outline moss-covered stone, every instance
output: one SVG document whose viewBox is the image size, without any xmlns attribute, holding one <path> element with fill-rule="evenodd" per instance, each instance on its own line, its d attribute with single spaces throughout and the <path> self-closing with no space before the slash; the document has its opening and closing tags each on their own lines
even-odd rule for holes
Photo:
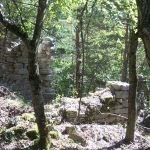
<svg viewBox="0 0 150 150">
<path fill-rule="evenodd" d="M 104 140 L 107 142 L 109 142 L 110 139 L 108 135 L 105 134 L 103 137 L 103 141 Z"/>
<path fill-rule="evenodd" d="M 51 141 L 51 145 L 50 146 L 51 148 L 58 147 L 58 143 L 56 141 L 52 140 Z"/>
<path fill-rule="evenodd" d="M 22 113 L 22 118 L 27 121 L 34 122 L 35 122 L 35 117 L 33 113 L 24 113 L 23 115 Z"/>
<path fill-rule="evenodd" d="M 69 138 L 73 140 L 74 142 L 82 145 L 83 146 L 87 145 L 86 144 L 86 140 L 80 136 L 76 134 L 69 134 Z"/>
<path fill-rule="evenodd" d="M 27 131 L 26 134 L 29 139 L 33 140 L 37 138 L 38 138 L 38 133 L 36 129 L 31 129 Z"/>
<path fill-rule="evenodd" d="M 26 128 L 25 126 L 17 126 L 13 129 L 15 133 L 15 135 L 21 134 L 25 132 Z"/>
<path fill-rule="evenodd" d="M 78 110 L 76 110 L 66 109 L 66 114 L 67 118 L 72 117 L 77 117 L 78 115 Z"/>
<path fill-rule="evenodd" d="M 59 139 L 59 136 L 58 131 L 50 131 L 49 133 L 51 137 L 51 138 L 55 139 Z"/>
</svg>

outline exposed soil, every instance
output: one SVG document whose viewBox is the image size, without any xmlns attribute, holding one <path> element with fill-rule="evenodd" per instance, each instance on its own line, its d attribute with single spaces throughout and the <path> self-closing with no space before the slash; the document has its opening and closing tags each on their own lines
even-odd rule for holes
<svg viewBox="0 0 150 150">
<path fill-rule="evenodd" d="M 150 150 L 150 131 L 138 126 L 136 127 L 135 138 L 135 142 L 126 145 L 123 141 L 125 134 L 125 124 L 107 125 L 102 125 L 94 123 L 92 124 L 87 124 L 73 125 L 67 122 L 64 122 L 58 125 L 54 125 L 54 131 L 50 133 L 52 142 L 51 146 L 51 150 L 73 150 L 71 149 L 78 150 L 134 150 Z M 18 116 L 23 116 L 23 114 L 32 113 L 34 112 L 31 106 L 24 105 L 8 92 L 7 94 L 1 94 L 0 101 L 0 150 L 19 150 L 23 149 L 34 150 L 38 149 L 33 147 L 36 143 L 37 137 L 32 139 L 26 136 L 27 131 L 32 128 L 35 124 L 35 120 L 31 117 L 30 119 L 26 119 Z M 22 128 L 24 130 L 18 130 L 18 123 Z M 143 117 L 138 117 L 138 123 L 142 118 Z M 17 130 L 17 135 L 14 131 Z"/>
</svg>

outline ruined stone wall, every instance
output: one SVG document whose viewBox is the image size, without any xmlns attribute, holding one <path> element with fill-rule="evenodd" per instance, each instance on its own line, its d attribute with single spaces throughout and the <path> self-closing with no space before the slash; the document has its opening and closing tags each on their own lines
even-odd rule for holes
<svg viewBox="0 0 150 150">
<path fill-rule="evenodd" d="M 112 123 L 125 122 L 127 121 L 128 113 L 128 100 L 129 84 L 124 82 L 116 81 L 108 81 L 106 84 L 106 88 L 96 88 L 94 93 L 90 93 L 85 97 L 83 97 L 80 101 L 79 97 L 78 99 L 70 98 L 65 97 L 61 99 L 61 103 L 59 108 L 57 105 L 56 109 L 60 109 L 58 114 L 57 115 L 58 110 L 56 112 L 55 109 L 51 111 L 46 110 L 46 116 L 58 120 L 63 120 L 63 119 L 69 122 L 71 122 L 75 124 L 82 123 L 95 123 L 93 122 L 99 123 L 110 124 Z M 148 88 L 144 88 L 142 87 L 146 87 L 145 77 L 141 78 L 141 74 L 138 81 L 140 82 L 138 85 L 138 89 L 140 89 L 137 94 L 137 105 L 138 111 L 143 108 L 144 103 L 144 99 L 142 97 L 138 97 L 138 95 L 140 95 L 148 92 Z M 78 120 L 78 115 L 79 101 L 80 103 L 80 113 L 79 118 Z"/>
<path fill-rule="evenodd" d="M 51 66 L 52 62 L 51 56 L 55 54 L 56 48 L 54 44 L 55 42 L 55 40 L 51 38 L 47 37 L 46 37 L 39 46 L 38 49 L 38 56 L 37 54 L 38 59 L 39 71 L 41 83 L 41 90 L 43 99 L 45 103 L 51 103 L 52 101 L 55 97 L 55 95 L 52 90 L 52 82 L 53 78 L 52 69 L 50 66 Z"/>
<path fill-rule="evenodd" d="M 110 112 L 111 113 L 124 116 L 127 117 L 128 111 L 128 99 L 129 85 L 128 83 L 116 81 L 108 81 L 106 85 L 106 86 L 110 88 L 111 91 L 113 96 L 114 96 L 114 104 L 115 104 L 113 108 L 113 106 L 109 106 Z"/>
<path fill-rule="evenodd" d="M 19 41 L 20 40 L 16 41 L 13 42 L 1 39 L 0 42 L 0 85 L 4 85 L 10 89 L 8 90 L 15 92 L 20 95 L 22 95 L 25 101 L 30 103 L 32 99 L 31 94 L 31 89 L 28 78 L 28 72 L 27 68 L 28 64 L 28 50 L 23 42 Z M 45 38 L 43 42 L 40 44 L 38 52 L 39 57 L 38 58 L 39 67 L 39 71 L 42 82 L 42 87 L 43 99 L 50 102 L 54 96 L 52 92 L 51 86 L 52 76 L 52 70 L 50 69 L 51 55 L 52 52 L 55 51 L 54 42 L 54 40 L 50 38 Z"/>
<path fill-rule="evenodd" d="M 28 79 L 28 69 L 27 71 L 28 60 L 27 55 L 28 55 L 27 51 L 28 51 L 24 44 L 18 41 L 19 42 L 16 42 L 6 41 L 8 43 L 4 43 L 3 39 L 0 44 L 0 67 L 0 81 L 1 85 L 6 85 L 4 86 L 9 87 L 9 90 L 17 93 L 18 94 L 22 95 L 27 102 L 31 101 L 31 90 L 30 85 Z"/>
</svg>

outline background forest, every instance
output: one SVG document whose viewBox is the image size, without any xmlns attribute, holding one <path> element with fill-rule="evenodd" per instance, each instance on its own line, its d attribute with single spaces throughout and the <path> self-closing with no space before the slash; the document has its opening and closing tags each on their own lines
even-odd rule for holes
<svg viewBox="0 0 150 150">
<path fill-rule="evenodd" d="M 89 91 L 93 92 L 96 87 L 104 87 L 107 80 L 120 80 L 128 83 L 128 53 L 130 45 L 130 33 L 131 29 L 136 29 L 137 25 L 137 9 L 136 2 L 131 0 L 106 0 L 82 0 L 76 1 L 68 0 L 52 0 L 45 19 L 41 37 L 49 36 L 55 38 L 57 50 L 56 54 L 53 58 L 53 64 L 50 65 L 54 71 L 53 89 L 58 96 L 75 96 L 79 97 L 79 95 L 85 96 Z M 24 30 L 28 32 L 31 39 L 35 23 L 35 13 L 37 6 L 37 1 L 23 0 L 25 1 L 14 1 L 9 2 L 1 0 L 4 5 L 5 3 L 5 9 L 9 14 L 8 18 L 13 22 L 12 18 L 15 18 L 15 23 L 23 25 Z M 145 75 L 149 78 L 149 69 L 145 57 L 143 44 L 139 40 L 137 55 L 137 73 Z M 25 13 L 28 8 L 29 13 Z M 19 10 L 16 12 L 16 8 Z"/>
<path fill-rule="evenodd" d="M 119 80 L 123 81 L 128 82 L 128 56 L 130 37 L 130 30 L 136 27 L 137 18 L 136 17 L 136 5 L 134 1 L 129 0 L 127 1 L 121 0 L 107 1 L 91 0 L 84 3 L 85 2 L 72 3 L 72 5 L 65 3 L 63 8 L 57 5 L 57 2 L 53 3 L 52 9 L 57 10 L 53 12 L 54 17 L 50 23 L 48 28 L 45 29 L 44 36 L 48 35 L 55 38 L 57 47 L 57 52 L 53 60 L 52 68 L 54 69 L 54 80 L 53 87 L 55 92 L 61 96 L 73 96 L 78 95 L 78 90 L 77 81 L 78 79 L 81 85 L 82 83 L 83 97 L 90 91 L 94 91 L 95 87 L 104 87 L 106 81 L 111 80 Z M 137 54 L 137 73 L 145 75 L 149 78 L 149 71 L 147 63 L 145 57 L 143 44 L 139 40 L 139 44 Z M 79 70 L 79 78 L 77 79 L 76 76 L 78 76 L 77 69 Z M 78 66 L 78 61 L 81 61 L 81 63 Z"/>
<path fill-rule="evenodd" d="M 7 34 L 9 31 L 15 34 L 17 38 L 23 41 L 28 50 L 28 79 L 30 83 L 32 96 L 32 103 L 34 110 L 37 125 L 39 133 L 39 137 L 38 146 L 42 149 L 49 149 L 50 140 L 49 133 L 52 129 L 48 125 L 53 125 L 51 122 L 47 125 L 47 122 L 44 107 L 44 101 L 42 98 L 41 86 L 42 84 L 40 76 L 41 73 L 37 73 L 37 50 L 39 43 L 44 39 L 41 39 L 48 36 L 56 39 L 56 43 L 57 51 L 55 56 L 53 56 L 53 63 L 47 65 L 53 68 L 54 73 L 53 88 L 57 96 L 56 101 L 61 97 L 66 96 L 80 97 L 81 102 L 81 97 L 85 96 L 88 92 L 93 92 L 96 87 L 104 87 L 107 80 L 120 80 L 124 82 L 130 82 L 128 104 L 128 111 L 127 130 L 125 140 L 127 143 L 134 142 L 134 135 L 136 120 L 136 97 L 137 93 L 136 89 L 137 85 L 137 74 L 142 74 L 150 78 L 148 64 L 147 66 L 146 57 L 150 67 L 149 24 L 149 12 L 150 2 L 139 0 L 134 1 L 130 0 L 115 0 L 111 1 L 97 0 L 35 0 L 1 0 L 0 7 L 0 21 L 5 27 L 6 34 L 0 36 L 3 38 L 8 38 L 9 34 Z M 145 47 L 145 51 L 142 43 L 139 38 L 139 44 L 138 41 L 138 37 L 142 39 Z M 78 113 L 80 114 L 80 101 Z M 138 50 L 136 54 L 137 44 L 138 46 Z M 50 72 L 50 67 L 46 71 Z"/>
</svg>

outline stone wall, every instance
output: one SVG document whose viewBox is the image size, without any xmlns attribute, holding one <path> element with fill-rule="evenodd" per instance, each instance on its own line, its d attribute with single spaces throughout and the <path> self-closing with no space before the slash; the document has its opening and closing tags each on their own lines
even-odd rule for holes
<svg viewBox="0 0 150 150">
<path fill-rule="evenodd" d="M 1 39 L 0 42 L 0 84 L 10 88 L 9 89 L 9 90 L 23 96 L 24 100 L 27 102 L 31 102 L 32 98 L 31 93 L 31 88 L 28 79 L 28 72 L 27 68 L 28 64 L 28 50 L 23 42 L 19 41 L 20 40 L 16 41 L 13 42 L 5 40 L 5 41 Z M 54 53 L 55 49 L 56 49 L 54 45 L 54 40 L 50 38 L 45 38 L 41 44 L 39 46 L 38 55 L 39 71 L 42 82 L 42 89 L 43 97 L 46 103 L 51 101 L 54 96 L 52 92 L 52 88 L 51 84 L 52 78 L 52 70 L 50 69 L 51 59 L 51 53 Z"/>
<path fill-rule="evenodd" d="M 27 53 L 27 49 L 24 44 L 18 41 L 18 42 L 3 43 L 5 42 L 3 41 L 1 41 L 0 46 L 0 68 L 0 81 L 1 85 L 6 85 L 4 86 L 9 87 L 10 91 L 16 92 L 17 94 L 21 94 L 27 102 L 31 101 L 31 90 L 30 85 L 28 79 L 28 72 L 27 68 L 28 62 Z"/>
<path fill-rule="evenodd" d="M 90 93 L 85 97 L 84 97 L 80 100 L 79 98 L 77 99 L 65 97 L 61 99 L 61 101 L 60 108 L 58 104 L 53 109 L 46 106 L 45 107 L 46 116 L 51 119 L 53 119 L 57 122 L 58 121 L 63 120 L 74 123 L 74 124 L 85 123 L 97 123 L 108 124 L 112 123 L 125 122 L 127 121 L 128 113 L 128 98 L 129 84 L 124 82 L 116 81 L 108 81 L 106 85 L 106 88 L 96 88 L 95 92 L 94 93 Z M 143 105 L 144 101 L 140 97 L 136 97 L 141 100 L 137 102 L 138 110 L 143 109 Z M 141 88 L 142 89 L 138 91 L 137 96 L 141 94 L 139 93 L 144 93 L 144 89 L 147 91 L 149 89 L 145 88 L 143 89 Z M 79 102 L 80 104 L 80 112 L 79 117 L 78 119 L 78 114 Z M 143 86 L 146 86 L 145 83 L 143 82 Z M 142 82 L 141 77 L 139 81 L 140 82 Z"/>
<path fill-rule="evenodd" d="M 114 96 L 115 106 L 113 107 L 108 108 L 110 109 L 110 113 L 111 113 L 124 116 L 127 117 L 128 111 L 128 99 L 129 85 L 128 83 L 116 81 L 108 81 L 106 85 L 106 86 L 110 88 L 111 91 L 113 96 Z"/>
<path fill-rule="evenodd" d="M 52 81 L 53 79 L 52 68 L 50 68 L 52 61 L 51 56 L 55 54 L 56 48 L 54 44 L 55 42 L 55 40 L 51 38 L 47 37 L 46 37 L 39 46 L 38 49 L 38 59 L 39 71 L 41 82 L 41 87 L 42 85 L 41 89 L 42 95 L 45 103 L 51 103 L 52 101 L 55 97 L 55 95 L 52 90 Z"/>
</svg>

